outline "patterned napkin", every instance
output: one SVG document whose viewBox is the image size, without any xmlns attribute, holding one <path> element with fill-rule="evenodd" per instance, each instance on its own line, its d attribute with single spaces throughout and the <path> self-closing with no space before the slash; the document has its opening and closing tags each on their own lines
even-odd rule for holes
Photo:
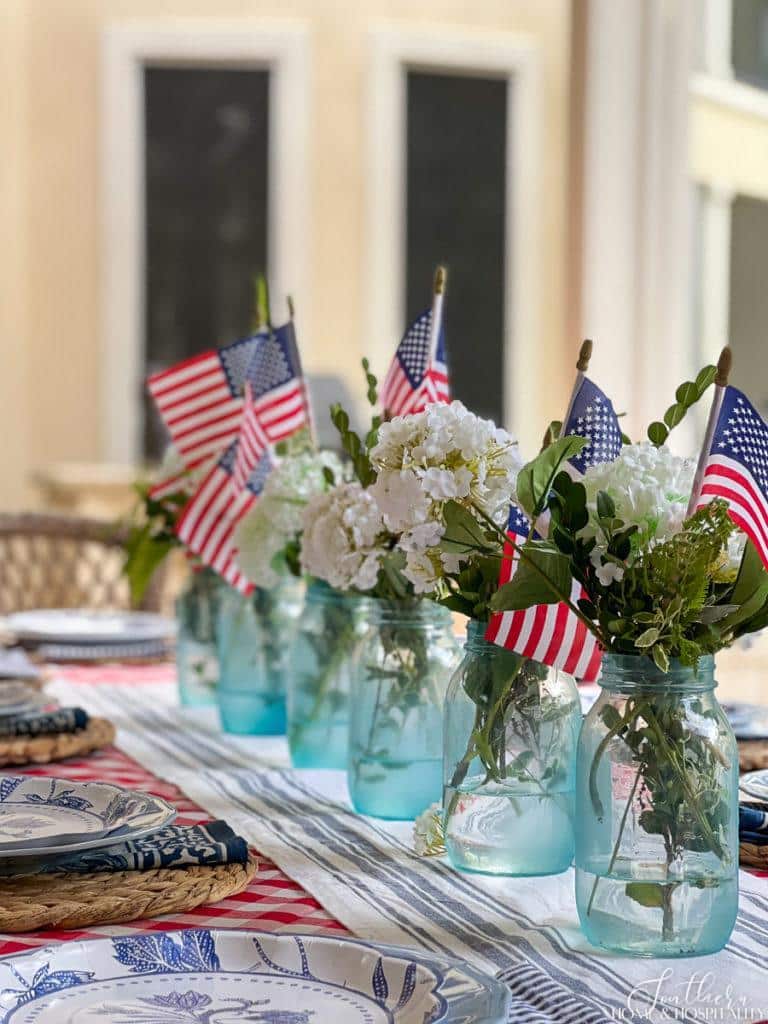
<svg viewBox="0 0 768 1024">
<path fill-rule="evenodd" d="M 248 859 L 248 846 L 244 839 L 236 835 L 226 822 L 220 820 L 193 826 L 169 826 L 144 838 L 115 845 L 39 859 L 23 858 L 0 861 L 0 876 L 39 874 L 55 872 L 91 873 L 104 871 L 147 870 L 158 868 L 179 868 L 197 865 L 245 864 Z"/>
<path fill-rule="evenodd" d="M 758 846 L 768 846 L 768 804 L 755 802 L 739 804 L 739 838 L 741 843 L 747 843 Z"/>
<path fill-rule="evenodd" d="M 45 734 L 71 733 L 84 729 L 90 720 L 87 712 L 80 708 L 61 708 L 52 711 L 29 713 L 6 718 L 0 718 L 0 738 L 7 738 L 28 736 L 33 737 Z"/>
</svg>

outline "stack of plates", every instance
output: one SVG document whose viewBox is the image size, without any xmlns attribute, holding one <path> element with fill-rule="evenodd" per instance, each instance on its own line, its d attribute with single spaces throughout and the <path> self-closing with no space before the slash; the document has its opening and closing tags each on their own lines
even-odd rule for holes
<svg viewBox="0 0 768 1024">
<path fill-rule="evenodd" d="M 41 861 L 66 853 L 109 846 L 144 837 L 170 824 L 176 816 L 176 810 L 164 800 L 148 794 L 101 782 L 80 782 L 57 778 L 40 778 L 3 774 L 0 778 L 0 860 L 14 862 L 2 864 L 4 869 L 15 869 L 17 859 L 19 872 L 29 867 L 29 858 Z"/>
<path fill-rule="evenodd" d="M 38 685 L 22 680 L 0 680 L 0 719 L 10 718 L 33 713 L 41 709 L 47 701 Z"/>
<path fill-rule="evenodd" d="M 43 658 L 53 661 L 97 661 L 119 659 L 161 657 L 168 653 L 169 645 L 175 634 L 175 624 L 173 620 L 155 614 L 136 612 L 113 612 L 71 609 L 42 609 L 16 613 L 7 617 L 3 625 L 26 647 L 34 647 Z"/>
</svg>

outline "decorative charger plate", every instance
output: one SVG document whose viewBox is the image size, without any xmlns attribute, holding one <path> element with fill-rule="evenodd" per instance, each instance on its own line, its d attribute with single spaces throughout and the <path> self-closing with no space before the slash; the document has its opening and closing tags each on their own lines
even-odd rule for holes
<svg viewBox="0 0 768 1024">
<path fill-rule="evenodd" d="M 97 782 L 78 782 L 66 779 L 3 775 L 0 779 L 0 857 L 36 855 L 106 845 L 114 842 L 138 838 L 169 824 L 176 816 L 176 810 L 165 801 L 149 794 L 128 790 L 115 785 Z"/>
<path fill-rule="evenodd" d="M 175 635 L 176 627 L 174 621 L 158 614 L 135 612 L 112 612 L 82 609 L 43 609 L 13 613 L 5 618 L 5 625 L 20 640 L 33 643 L 56 642 L 81 644 L 141 642 L 162 640 Z"/>
<path fill-rule="evenodd" d="M 768 770 L 762 768 L 761 770 L 750 772 L 740 777 L 739 782 L 739 787 L 740 793 L 744 794 L 756 801 L 768 801 Z"/>
<path fill-rule="evenodd" d="M 68 943 L 0 960 L 0 1024 L 170 1024 L 339 1024 L 498 1024 L 505 1020 L 509 997 L 504 985 L 456 961 L 389 946 L 379 947 L 356 940 L 237 931 L 191 929 L 186 931 L 134 935 L 110 939 Z"/>
</svg>

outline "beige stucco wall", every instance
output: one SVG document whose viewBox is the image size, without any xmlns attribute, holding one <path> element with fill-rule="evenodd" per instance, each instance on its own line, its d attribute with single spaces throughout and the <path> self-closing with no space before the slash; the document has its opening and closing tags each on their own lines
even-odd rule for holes
<svg viewBox="0 0 768 1024">
<path fill-rule="evenodd" d="M 543 75 L 542 200 L 540 211 L 543 239 L 538 270 L 546 284 L 539 313 L 541 350 L 552 369 L 542 383 L 542 423 L 561 412 L 571 374 L 562 359 L 565 284 L 569 14 L 569 0 L 422 0 L 417 5 L 411 0 L 3 0 L 0 46 L 0 138 L 3 148 L 0 206 L 0 295 L 0 399 L 6 424 L 13 422 L 0 449 L 0 508 L 20 502 L 29 473 L 57 459 L 98 460 L 101 455 L 98 388 L 100 377 L 100 232 L 99 121 L 101 32 L 111 20 L 135 18 L 272 16 L 305 18 L 312 30 L 314 117 L 310 149 L 312 200 L 310 223 L 313 349 L 309 370 L 346 368 L 357 390 L 357 361 L 364 350 L 365 156 L 364 116 L 367 30 L 373 20 L 436 22 L 526 33 L 539 47 Z"/>
</svg>

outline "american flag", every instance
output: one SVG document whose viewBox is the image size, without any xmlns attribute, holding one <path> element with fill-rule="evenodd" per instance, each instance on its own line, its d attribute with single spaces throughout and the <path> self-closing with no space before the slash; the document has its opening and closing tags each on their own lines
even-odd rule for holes
<svg viewBox="0 0 768 1024">
<path fill-rule="evenodd" d="M 254 411 L 270 442 L 275 443 L 288 437 L 304 427 L 308 427 L 311 421 L 308 393 L 303 376 L 292 320 L 280 327 L 269 332 L 256 349 L 245 371 L 245 377 L 251 385 Z"/>
<path fill-rule="evenodd" d="M 521 610 L 503 612 L 492 615 L 486 634 L 487 640 L 531 659 L 564 671 L 586 682 L 593 682 L 599 674 L 602 652 L 594 635 L 563 601 Z M 521 545 L 528 536 L 530 528 L 527 518 L 520 508 L 513 503 L 510 507 L 507 534 L 512 542 Z M 514 571 L 518 558 L 510 542 L 505 546 L 499 586 L 509 581 Z M 575 603 L 586 594 L 581 586 L 573 580 L 570 598 Z"/>
<path fill-rule="evenodd" d="M 434 357 L 430 356 L 433 311 L 430 309 L 417 318 L 409 327 L 399 345 L 381 389 L 381 405 L 393 417 L 422 411 L 428 404 L 450 401 L 450 390 L 442 321 L 440 325 Z"/>
<path fill-rule="evenodd" d="M 233 483 L 238 443 L 233 441 L 215 463 L 184 510 L 175 532 L 192 553 L 198 555 L 202 562 L 212 568 L 241 593 L 248 594 L 253 590 L 253 585 L 238 568 L 233 541 L 235 527 L 259 497 L 273 465 L 273 459 L 269 450 L 265 450 L 248 477 L 244 488 L 236 492 Z"/>
<path fill-rule="evenodd" d="M 744 394 L 732 386 L 724 388 L 723 400 L 715 427 L 706 463 L 698 508 L 715 498 L 726 501 L 731 518 L 750 538 L 759 552 L 764 565 L 768 570 L 768 425 Z"/>
<path fill-rule="evenodd" d="M 234 465 L 232 481 L 234 495 L 239 494 L 247 485 L 249 477 L 269 447 L 269 440 L 259 418 L 259 414 L 253 400 L 252 387 L 251 382 L 246 380 L 243 409 Z"/>
<path fill-rule="evenodd" d="M 586 438 L 588 443 L 580 453 L 568 461 L 582 474 L 591 466 L 614 460 L 619 455 L 622 445 L 622 431 L 611 401 L 589 378 L 585 376 L 574 398 L 562 431 L 562 436 L 575 435 Z"/>
<path fill-rule="evenodd" d="M 227 447 L 238 436 L 242 406 L 242 393 L 247 371 L 256 352 L 268 337 L 268 331 L 260 331 L 252 336 L 188 359 L 150 377 L 147 386 L 184 464 L 189 469 L 194 469 Z"/>
</svg>

